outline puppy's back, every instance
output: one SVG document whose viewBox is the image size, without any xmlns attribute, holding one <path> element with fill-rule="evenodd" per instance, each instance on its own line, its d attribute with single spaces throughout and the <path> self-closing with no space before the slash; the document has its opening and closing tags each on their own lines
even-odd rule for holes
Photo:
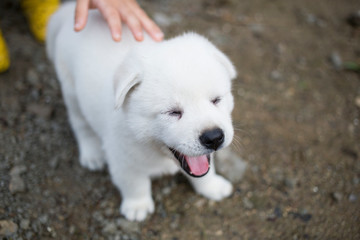
<svg viewBox="0 0 360 240">
<path fill-rule="evenodd" d="M 58 35 L 60 31 L 67 19 L 74 19 L 75 2 L 69 2 L 62 4 L 62 5 L 52 16 L 49 21 L 47 26 L 46 43 L 46 50 L 48 58 L 52 61 L 54 61 L 55 56 L 55 49 L 56 45 L 55 43 Z"/>
</svg>

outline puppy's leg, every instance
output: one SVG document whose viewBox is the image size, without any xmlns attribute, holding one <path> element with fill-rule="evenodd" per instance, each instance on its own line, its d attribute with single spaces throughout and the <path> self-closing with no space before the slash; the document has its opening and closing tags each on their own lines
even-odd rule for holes
<svg viewBox="0 0 360 240">
<path fill-rule="evenodd" d="M 87 123 L 80 110 L 77 103 L 73 97 L 65 97 L 65 101 L 67 106 L 69 118 L 78 144 L 80 156 L 80 162 L 82 166 L 87 168 L 91 170 L 100 170 L 104 168 L 105 162 L 104 156 L 103 152 L 101 148 L 102 144 L 101 141 L 96 134 Z"/>
<path fill-rule="evenodd" d="M 198 178 L 187 176 L 194 188 L 196 192 L 212 200 L 218 201 L 231 195 L 233 188 L 231 183 L 227 180 L 221 176 L 216 174 L 214 168 L 213 160 L 211 160 L 211 165 L 212 167 L 206 175 L 202 177 Z"/>
<path fill-rule="evenodd" d="M 75 93 L 75 89 L 72 83 L 72 80 L 67 73 L 63 70 L 57 72 L 60 79 L 62 88 L 63 97 L 66 105 L 69 118 L 70 122 L 78 144 L 80 157 L 80 161 L 81 165 L 91 170 L 99 170 L 103 168 L 105 164 L 104 154 L 103 154 L 101 141 L 96 134 L 89 125 L 84 117 L 81 112 Z"/>
<path fill-rule="evenodd" d="M 120 208 L 120 213 L 124 215 L 128 220 L 135 221 L 142 221 L 150 214 L 154 212 L 154 204 L 153 200 L 151 196 L 151 181 L 149 177 L 143 176 L 137 172 L 133 171 L 130 169 L 123 169 L 116 170 L 118 165 L 113 167 L 110 163 L 109 168 L 113 183 L 117 186 L 121 193 L 122 197 L 122 202 Z"/>
</svg>

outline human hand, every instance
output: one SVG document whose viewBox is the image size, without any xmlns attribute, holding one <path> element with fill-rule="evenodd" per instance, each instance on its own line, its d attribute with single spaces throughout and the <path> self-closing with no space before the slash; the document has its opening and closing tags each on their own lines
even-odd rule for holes
<svg viewBox="0 0 360 240">
<path fill-rule="evenodd" d="M 112 37 L 114 41 L 120 41 L 121 39 L 122 22 L 126 23 L 137 41 L 142 41 L 144 38 L 143 29 L 156 41 L 161 41 L 163 38 L 163 34 L 159 27 L 153 22 L 141 8 L 135 0 L 77 0 L 75 15 L 75 25 L 74 27 L 75 31 L 81 31 L 86 25 L 88 14 L 88 10 L 91 9 L 97 8 L 108 23 Z"/>
</svg>

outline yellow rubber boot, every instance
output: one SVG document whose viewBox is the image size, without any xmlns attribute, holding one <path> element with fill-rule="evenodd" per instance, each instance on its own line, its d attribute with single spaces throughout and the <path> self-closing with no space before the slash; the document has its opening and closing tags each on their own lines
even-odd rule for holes
<svg viewBox="0 0 360 240">
<path fill-rule="evenodd" d="M 44 42 L 46 35 L 46 29 L 47 23 L 51 15 L 56 11 L 59 6 L 60 2 L 59 0 L 21 0 L 21 7 L 23 11 L 26 18 L 27 18 L 30 29 L 35 38 L 40 42 Z"/>
<path fill-rule="evenodd" d="M 0 73 L 5 72 L 10 66 L 10 59 L 6 43 L 4 38 L 3 37 L 1 30 L 0 31 Z"/>
</svg>

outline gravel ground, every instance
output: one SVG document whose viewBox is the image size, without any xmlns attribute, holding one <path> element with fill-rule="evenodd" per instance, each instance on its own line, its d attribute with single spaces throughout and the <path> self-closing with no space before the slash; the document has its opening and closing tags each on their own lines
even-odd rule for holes
<svg viewBox="0 0 360 240">
<path fill-rule="evenodd" d="M 237 67 L 240 76 L 233 82 L 236 105 L 233 116 L 237 135 L 232 148 L 249 165 L 242 180 L 243 162 L 232 157 L 217 162 L 218 169 L 234 182 L 235 192 L 231 197 L 221 202 L 209 201 L 195 194 L 183 176 L 167 177 L 156 180 L 152 186 L 157 211 L 143 223 L 127 222 L 118 212 L 121 197 L 111 182 L 107 172 L 91 172 L 80 167 L 76 145 L 69 126 L 59 87 L 52 67 L 46 58 L 43 45 L 36 43 L 29 33 L 26 23 L 16 3 L 4 0 L 0 5 L 0 25 L 8 43 L 12 60 L 11 70 L 0 75 L 0 236 L 4 239 L 234 239 L 360 239 L 360 73 L 356 63 L 360 63 L 360 24 L 359 16 L 360 2 L 356 0 L 312 1 L 261 0 L 247 1 L 225 0 L 139 1 L 146 10 L 160 25 L 169 37 L 191 30 L 203 34 L 229 55 Z"/>
</svg>

